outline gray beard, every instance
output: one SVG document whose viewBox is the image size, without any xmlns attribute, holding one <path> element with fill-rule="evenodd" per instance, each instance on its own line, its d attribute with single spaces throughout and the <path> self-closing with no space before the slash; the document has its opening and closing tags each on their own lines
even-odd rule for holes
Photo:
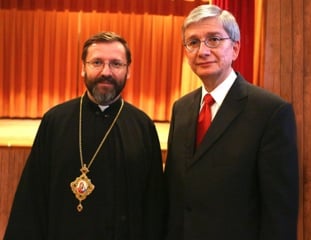
<svg viewBox="0 0 311 240">
<path fill-rule="evenodd" d="M 104 94 L 100 94 L 97 90 L 96 85 L 92 90 L 92 94 L 94 98 L 99 105 L 107 105 L 111 103 L 117 97 L 117 93 L 116 93 L 115 89 L 112 91 Z"/>
<path fill-rule="evenodd" d="M 100 81 L 100 78 L 98 78 L 93 84 L 92 82 L 88 80 L 87 74 L 85 72 L 84 79 L 85 83 L 87 88 L 90 93 L 94 98 L 97 104 L 102 105 L 108 105 L 113 102 L 118 98 L 125 86 L 127 79 L 126 80 L 126 75 L 124 76 L 123 83 L 119 84 L 114 79 L 110 78 L 110 82 L 114 84 L 114 89 L 108 92 L 103 94 L 98 91 L 97 84 L 96 82 Z M 109 77 L 105 79 L 109 80 Z"/>
</svg>

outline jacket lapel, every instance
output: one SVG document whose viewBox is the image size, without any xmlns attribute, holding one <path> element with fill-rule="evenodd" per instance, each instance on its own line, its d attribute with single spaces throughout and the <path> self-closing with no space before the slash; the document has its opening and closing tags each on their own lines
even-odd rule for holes
<svg viewBox="0 0 311 240">
<path fill-rule="evenodd" d="M 185 135 L 187 140 L 186 143 L 186 149 L 188 149 L 188 158 L 192 158 L 194 152 L 195 146 L 196 132 L 197 122 L 198 112 L 200 108 L 200 103 L 202 90 L 200 88 L 195 91 L 192 99 L 188 106 L 186 106 L 185 111 L 186 114 L 185 119 L 186 117 L 188 123 L 185 125 L 189 127 L 185 130 Z"/>
<path fill-rule="evenodd" d="M 202 157 L 202 155 L 206 153 L 215 142 L 225 131 L 229 127 L 231 123 L 240 113 L 244 108 L 247 102 L 247 96 L 246 83 L 244 79 L 239 76 L 234 83 L 229 91 L 211 124 L 211 125 L 201 143 L 196 150 L 191 162 L 188 162 L 188 168 L 192 165 Z"/>
</svg>

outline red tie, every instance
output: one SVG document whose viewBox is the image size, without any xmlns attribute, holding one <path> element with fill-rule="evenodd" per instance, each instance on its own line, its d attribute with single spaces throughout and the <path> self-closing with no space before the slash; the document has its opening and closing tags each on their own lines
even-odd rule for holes
<svg viewBox="0 0 311 240">
<path fill-rule="evenodd" d="M 206 94 L 204 97 L 203 101 L 204 103 L 199 115 L 197 129 L 197 146 L 200 144 L 205 134 L 211 123 L 211 110 L 210 108 L 213 104 L 215 102 L 213 98 L 210 94 Z"/>
</svg>

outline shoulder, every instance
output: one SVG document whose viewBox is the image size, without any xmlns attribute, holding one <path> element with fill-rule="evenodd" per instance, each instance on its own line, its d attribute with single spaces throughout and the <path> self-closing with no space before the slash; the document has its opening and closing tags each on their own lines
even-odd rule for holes
<svg viewBox="0 0 311 240">
<path fill-rule="evenodd" d="M 124 106 L 122 111 L 118 120 L 119 125 L 124 127 L 123 130 L 128 129 L 129 133 L 132 134 L 134 133 L 132 132 L 136 132 L 136 134 L 141 133 L 146 136 L 156 135 L 156 129 L 154 121 L 143 111 L 142 110 L 127 102 L 124 102 Z"/>
<path fill-rule="evenodd" d="M 151 119 L 147 113 L 140 109 L 128 102 L 124 101 L 123 115 L 128 117 L 129 118 L 138 120 L 142 121 L 151 122 L 153 121 Z"/>
<path fill-rule="evenodd" d="M 249 101 L 256 104 L 256 103 L 262 106 L 264 105 L 268 106 L 290 104 L 290 103 L 280 96 L 268 90 L 261 87 L 248 82 L 239 74 L 238 73 L 238 77 L 232 87 L 232 89 L 240 89 L 241 92 L 247 96 Z"/>
<path fill-rule="evenodd" d="M 293 105 L 289 102 L 278 95 L 261 87 L 255 85 L 250 83 L 245 80 L 240 75 L 238 77 L 233 85 L 223 103 L 228 107 L 232 107 L 233 104 L 240 106 L 245 106 L 245 113 L 253 114 L 257 115 L 261 119 L 267 119 L 278 118 L 281 122 L 286 118 L 294 119 L 294 112 Z M 281 115 L 283 119 L 279 119 Z"/>
<path fill-rule="evenodd" d="M 43 119 L 60 119 L 72 116 L 73 113 L 77 113 L 79 108 L 80 102 L 80 97 L 76 98 L 75 98 L 56 105 L 51 108 L 44 114 Z"/>
<path fill-rule="evenodd" d="M 38 127 L 37 134 L 38 138 L 51 139 L 57 134 L 68 131 L 69 129 L 74 127 L 78 123 L 79 115 L 79 99 L 81 98 L 76 98 L 56 105 L 49 109 L 43 116 L 40 122 L 39 129 Z M 45 140 L 43 141 L 49 141 Z"/>
<path fill-rule="evenodd" d="M 199 103 L 201 96 L 201 87 L 200 87 L 186 94 L 178 99 L 174 102 L 173 107 L 175 108 L 179 106 L 182 106 L 183 108 L 188 106 L 188 105 L 193 107 L 193 104 L 197 103 L 195 102 Z"/>
</svg>

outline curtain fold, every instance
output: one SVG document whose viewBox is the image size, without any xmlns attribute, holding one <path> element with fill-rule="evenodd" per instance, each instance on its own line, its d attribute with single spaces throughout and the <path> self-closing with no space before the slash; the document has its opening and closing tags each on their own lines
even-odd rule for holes
<svg viewBox="0 0 311 240">
<path fill-rule="evenodd" d="M 33 11 L 5 10 L 0 10 L 0 22 L 5 23 L 1 33 L 3 45 L 1 51 L 2 55 L 0 69 L 1 78 L 0 101 L 0 117 L 27 118 L 34 118 L 41 117 L 44 111 L 58 103 L 76 95 L 77 83 L 77 67 L 76 63 L 77 55 L 77 42 L 75 42 L 77 29 L 77 13 L 59 12 L 48 12 L 39 10 Z"/>
<path fill-rule="evenodd" d="M 149 6 L 151 1 L 143 1 L 141 5 L 134 1 L 85 1 L 79 0 L 74 2 L 69 0 L 50 2 L 43 0 L 30 1 L 26 0 L 16 1 L 0 0 L 0 34 L 2 38 L 0 45 L 0 118 L 41 118 L 43 113 L 53 106 L 64 101 L 81 95 L 85 90 L 84 83 L 81 74 L 81 49 L 84 42 L 89 36 L 99 31 L 113 31 L 125 37 L 132 51 L 133 59 L 130 78 L 126 85 L 123 96 L 128 101 L 143 110 L 155 121 L 169 121 L 173 102 L 182 95 L 190 91 L 198 86 L 198 82 L 192 83 L 194 76 L 188 77 L 191 73 L 184 62 L 183 48 L 181 40 L 181 26 L 184 19 L 180 14 L 187 15 L 192 8 L 203 3 L 201 1 L 185 2 L 179 0 L 171 1 L 165 5 L 162 0 Z M 242 39 L 251 39 L 253 33 L 249 28 L 252 22 L 250 10 L 245 11 L 246 7 L 237 0 L 223 2 L 230 3 L 229 10 L 240 16 L 239 21 L 249 22 L 242 31 Z M 244 49 L 245 57 L 239 56 L 237 67 L 244 75 L 252 73 L 252 47 L 247 43 Z M 221 1 L 212 1 L 223 8 Z M 116 9 L 128 9 L 123 12 Z M 165 14 L 151 14 L 161 12 Z M 132 10 L 138 8 L 137 12 Z"/>
</svg>

